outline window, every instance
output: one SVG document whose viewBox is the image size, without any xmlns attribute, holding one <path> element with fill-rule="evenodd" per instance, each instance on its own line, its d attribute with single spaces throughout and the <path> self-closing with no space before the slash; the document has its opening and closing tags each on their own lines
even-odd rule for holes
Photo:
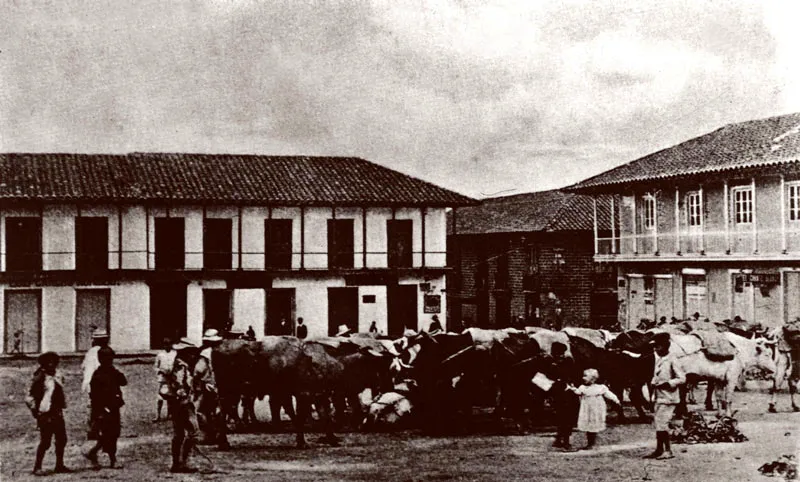
<svg viewBox="0 0 800 482">
<path fill-rule="evenodd" d="M 269 219 L 265 221 L 265 233 L 266 267 L 273 269 L 290 269 L 292 262 L 292 219 Z"/>
<path fill-rule="evenodd" d="M 656 222 L 656 200 L 654 195 L 648 194 L 644 196 L 643 210 L 644 208 L 643 214 L 644 220 L 643 224 L 645 229 L 654 229 Z"/>
<path fill-rule="evenodd" d="M 497 256 L 496 261 L 496 267 L 494 283 L 495 283 L 495 289 L 501 290 L 508 288 L 508 278 L 509 274 L 508 255 L 504 253 Z"/>
<path fill-rule="evenodd" d="M 36 217 L 6 217 L 6 271 L 40 271 L 42 267 L 42 226 L 41 219 Z"/>
<path fill-rule="evenodd" d="M 528 275 L 533 275 L 538 273 L 538 269 L 539 257 L 538 249 L 536 245 L 530 245 L 528 251 Z"/>
<path fill-rule="evenodd" d="M 562 271 L 566 263 L 564 255 L 564 248 L 553 248 L 553 256 L 554 270 L 558 272 Z"/>
<path fill-rule="evenodd" d="M 82 271 L 88 271 L 105 270 L 108 266 L 108 219 L 105 217 L 77 217 L 75 221 L 76 263 L 76 269 Z"/>
<path fill-rule="evenodd" d="M 155 265 L 156 269 L 183 269 L 185 265 L 185 251 L 184 218 L 155 218 Z"/>
<path fill-rule="evenodd" d="M 354 264 L 354 224 L 352 219 L 329 219 L 327 223 L 328 231 L 328 264 L 329 268 L 353 268 Z"/>
<path fill-rule="evenodd" d="M 794 221 L 800 221 L 800 183 L 796 184 L 789 184 L 788 187 L 789 216 L 789 220 Z"/>
<path fill-rule="evenodd" d="M 222 218 L 208 218 L 204 220 L 203 233 L 203 265 L 205 269 L 231 269 L 232 265 L 232 219 Z"/>
<path fill-rule="evenodd" d="M 703 220 L 702 213 L 701 198 L 699 192 L 694 192 L 687 194 L 687 199 L 686 206 L 687 204 L 688 226 L 702 226 Z"/>
<path fill-rule="evenodd" d="M 736 224 L 743 224 L 752 223 L 753 209 L 753 188 L 748 186 L 748 187 L 733 188 L 733 203 L 734 219 Z"/>
<path fill-rule="evenodd" d="M 413 224 L 411 220 L 387 220 L 388 258 L 388 265 L 390 268 L 403 267 L 411 267 L 413 258 L 412 245 Z"/>
</svg>

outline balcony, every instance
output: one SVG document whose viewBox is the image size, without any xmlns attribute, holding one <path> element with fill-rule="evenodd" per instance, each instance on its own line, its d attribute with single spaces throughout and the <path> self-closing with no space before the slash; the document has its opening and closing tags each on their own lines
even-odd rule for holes
<svg viewBox="0 0 800 482">
<path fill-rule="evenodd" d="M 715 261 L 736 260 L 800 260 L 800 226 L 790 225 L 786 229 L 753 231 L 749 225 L 733 227 L 729 230 L 710 230 L 676 234 L 672 232 L 650 233 L 597 238 L 595 261 L 674 261 L 691 259 Z"/>
</svg>

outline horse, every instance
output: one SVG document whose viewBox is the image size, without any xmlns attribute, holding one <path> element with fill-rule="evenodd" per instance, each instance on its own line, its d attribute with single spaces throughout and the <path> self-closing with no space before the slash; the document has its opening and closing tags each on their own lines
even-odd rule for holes
<svg viewBox="0 0 800 482">
<path fill-rule="evenodd" d="M 671 335 L 672 343 L 670 353 L 675 355 L 679 366 L 689 376 L 696 379 L 704 379 L 715 388 L 719 414 L 730 416 L 734 390 L 744 371 L 753 366 L 757 366 L 771 372 L 776 372 L 776 366 L 766 341 L 762 339 L 751 340 L 732 333 L 725 333 L 725 337 L 736 347 L 736 353 L 733 359 L 724 361 L 713 361 L 707 358 L 702 342 L 698 337 L 691 335 Z M 685 398 L 686 391 L 685 387 L 681 391 L 681 405 L 679 409 L 680 414 L 686 412 Z"/>
</svg>

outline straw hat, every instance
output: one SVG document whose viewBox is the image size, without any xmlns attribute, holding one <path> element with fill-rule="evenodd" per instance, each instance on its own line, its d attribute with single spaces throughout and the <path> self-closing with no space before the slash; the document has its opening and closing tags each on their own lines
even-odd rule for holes
<svg viewBox="0 0 800 482">
<path fill-rule="evenodd" d="M 345 324 L 341 324 L 338 326 L 338 330 L 335 336 L 341 336 L 352 333 L 352 331 L 350 327 Z"/>
<path fill-rule="evenodd" d="M 178 350 L 184 349 L 187 348 L 197 348 L 195 344 L 188 338 L 184 337 L 179 340 L 179 342 L 173 345 L 173 349 Z"/>
<path fill-rule="evenodd" d="M 106 329 L 99 328 L 95 330 L 94 330 L 91 336 L 92 339 L 98 339 L 109 338 L 109 335 Z"/>
<path fill-rule="evenodd" d="M 214 342 L 221 341 L 223 339 L 219 334 L 218 330 L 214 329 L 207 329 L 202 337 L 202 341 Z"/>
</svg>

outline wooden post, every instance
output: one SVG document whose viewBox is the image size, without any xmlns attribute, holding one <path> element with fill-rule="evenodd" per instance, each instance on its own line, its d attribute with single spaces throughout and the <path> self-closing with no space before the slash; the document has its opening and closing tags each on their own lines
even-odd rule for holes
<svg viewBox="0 0 800 482">
<path fill-rule="evenodd" d="M 421 261 L 423 269 L 426 265 L 426 245 L 425 247 L 426 239 L 426 216 L 427 210 L 424 206 L 421 209 Z"/>
<path fill-rule="evenodd" d="M 146 205 L 146 251 L 145 249 L 146 257 L 146 269 L 150 270 L 150 261 L 149 257 L 150 251 L 150 209 L 149 205 Z"/>
<path fill-rule="evenodd" d="M 367 269 L 367 210 L 366 206 L 362 206 L 362 269 Z"/>
<path fill-rule="evenodd" d="M 656 194 L 651 194 L 653 201 L 653 224 L 654 222 L 653 231 L 654 254 L 657 255 L 659 254 L 658 223 L 658 203 Z"/>
<path fill-rule="evenodd" d="M 598 231 L 597 208 L 597 201 L 596 196 L 592 196 L 593 208 L 593 225 L 594 247 L 594 253 L 595 255 L 599 254 L 599 246 Z"/>
<path fill-rule="evenodd" d="M 731 250 L 730 239 L 730 224 L 729 215 L 730 209 L 729 190 L 728 181 L 724 179 L 724 193 L 724 214 L 725 234 L 726 254 L 730 254 Z"/>
<path fill-rule="evenodd" d="M 756 254 L 758 253 L 758 242 L 757 219 L 757 213 L 756 188 L 755 179 L 753 176 L 751 179 L 752 207 L 752 226 L 753 248 L 753 253 Z"/>
<path fill-rule="evenodd" d="M 237 270 L 243 270 L 242 261 L 242 252 L 243 230 L 243 222 L 242 224 L 243 216 L 243 206 L 240 204 L 238 207 L 238 220 L 237 224 L 238 234 L 238 241 L 237 239 L 238 247 L 237 251 L 238 255 L 238 261 Z"/>
<path fill-rule="evenodd" d="M 781 208 L 780 212 L 781 220 L 781 225 L 782 253 L 785 254 L 787 253 L 787 246 L 786 223 L 786 195 L 785 178 L 784 174 L 781 174 L 780 179 L 780 187 L 781 193 L 780 198 Z M 782 284 L 781 286 L 786 286 Z"/>
<path fill-rule="evenodd" d="M 675 218 L 675 250 L 677 254 L 681 255 L 681 250 L 680 215 L 680 210 L 679 201 L 680 191 L 678 186 L 675 186 L 674 212 Z"/>
<path fill-rule="evenodd" d="M 123 270 L 123 235 L 122 206 L 118 204 L 117 206 L 118 228 L 118 254 L 118 270 Z"/>
<path fill-rule="evenodd" d="M 637 219 L 638 215 L 636 207 L 636 198 L 637 196 L 635 192 L 633 192 L 633 199 L 632 208 L 633 214 L 632 218 L 633 238 L 633 250 L 634 254 L 638 254 L 638 248 L 637 225 Z"/>
<path fill-rule="evenodd" d="M 300 264 L 300 269 L 303 270 L 304 268 L 305 244 L 305 224 L 304 220 L 305 216 L 305 206 L 300 206 L 301 214 L 300 222 L 301 226 L 301 241 Z"/>
<path fill-rule="evenodd" d="M 616 245 L 616 240 L 615 217 L 615 195 L 611 195 L 610 200 L 610 213 L 611 235 L 611 254 L 617 254 Z"/>
<path fill-rule="evenodd" d="M 699 199 L 700 207 L 699 205 L 700 213 L 700 225 L 701 233 L 700 246 L 700 250 L 701 254 L 705 254 L 705 228 L 704 217 L 705 219 L 704 210 L 705 203 L 704 196 L 703 186 L 704 185 L 700 184 L 699 189 Z"/>
</svg>

